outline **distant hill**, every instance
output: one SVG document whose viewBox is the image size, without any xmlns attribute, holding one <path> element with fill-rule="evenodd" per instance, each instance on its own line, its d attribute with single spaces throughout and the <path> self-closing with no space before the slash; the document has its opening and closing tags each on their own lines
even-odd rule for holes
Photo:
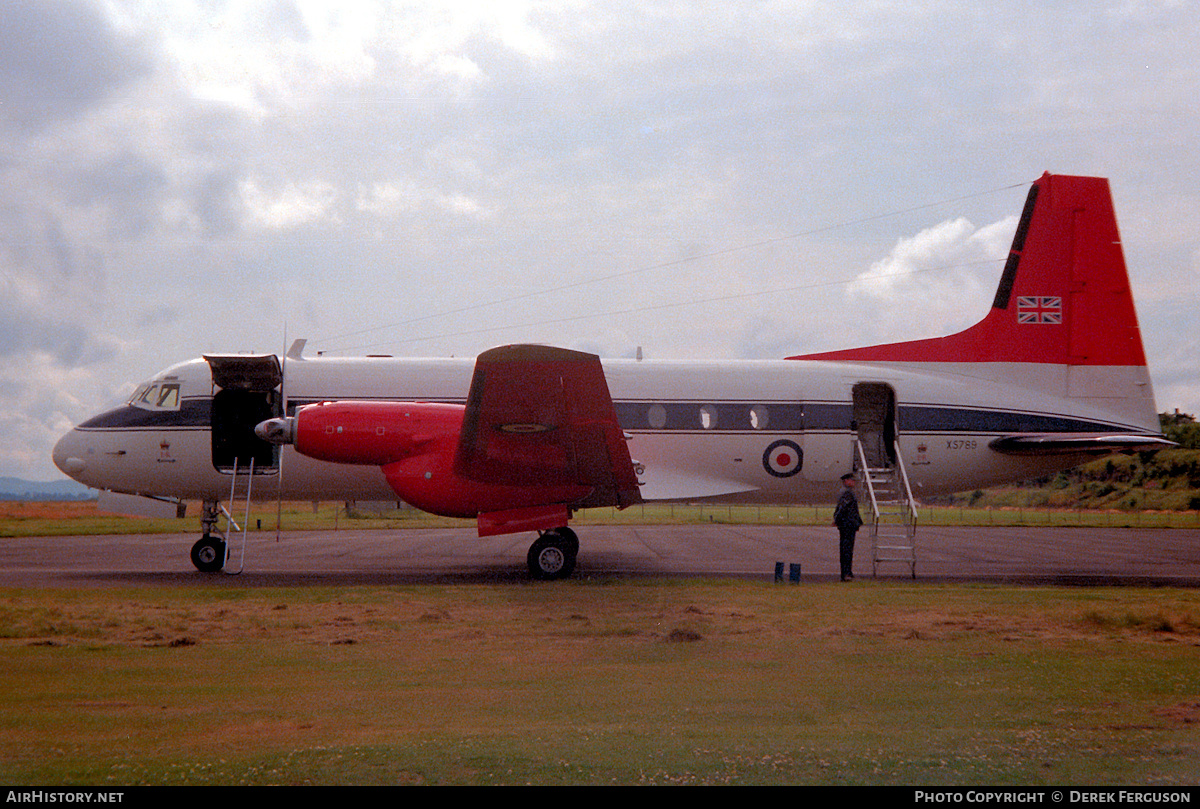
<svg viewBox="0 0 1200 809">
<path fill-rule="evenodd" d="M 94 499 L 97 492 L 75 481 L 67 480 L 48 482 L 38 482 L 9 477 L 0 477 L 0 500 L 11 501 L 73 501 Z"/>
</svg>

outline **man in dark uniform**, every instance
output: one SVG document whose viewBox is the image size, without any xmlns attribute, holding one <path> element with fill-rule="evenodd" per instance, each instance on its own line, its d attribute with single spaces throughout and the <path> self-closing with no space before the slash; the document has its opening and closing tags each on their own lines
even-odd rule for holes
<svg viewBox="0 0 1200 809">
<path fill-rule="evenodd" d="M 839 531 L 840 540 L 839 544 L 841 577 L 842 582 L 853 578 L 852 567 L 853 554 L 856 532 L 863 523 L 855 493 L 857 481 L 853 473 L 849 473 L 841 477 L 844 487 L 834 512 L 833 522 Z"/>
</svg>

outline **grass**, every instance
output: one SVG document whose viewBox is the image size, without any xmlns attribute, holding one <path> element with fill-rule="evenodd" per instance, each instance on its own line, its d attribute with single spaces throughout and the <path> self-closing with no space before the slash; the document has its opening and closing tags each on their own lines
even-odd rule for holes
<svg viewBox="0 0 1200 809">
<path fill-rule="evenodd" d="M 189 503 L 185 518 L 149 518 L 118 515 L 99 511 L 94 501 L 70 502 L 40 502 L 0 501 L 0 537 L 160 533 L 197 533 L 199 528 L 200 503 Z M 281 517 L 283 530 L 335 530 L 341 527 L 358 529 L 411 527 L 420 528 L 451 526 L 474 527 L 474 521 L 445 518 L 411 510 L 389 511 L 381 515 L 366 511 L 346 511 L 344 504 L 328 502 L 318 504 L 285 502 L 279 512 L 275 503 L 255 503 L 250 513 L 251 529 L 275 530 L 277 516 Z M 234 516 L 240 522 L 245 514 L 240 510 Z M 222 516 L 220 524 L 223 528 L 226 520 Z"/>
<path fill-rule="evenodd" d="M 94 502 L 53 503 L 0 501 L 0 537 L 158 533 L 197 533 L 199 504 L 190 504 L 183 519 L 156 519 L 113 515 L 98 511 Z M 1200 528 L 1200 511 L 1137 511 L 1011 506 L 986 508 L 954 505 L 921 507 L 919 522 L 923 525 Z M 827 525 L 831 521 L 832 506 L 717 505 L 676 503 L 641 504 L 621 511 L 608 507 L 577 512 L 573 524 L 625 524 L 634 525 L 711 523 L 726 524 Z M 344 504 L 327 502 L 318 504 L 284 502 L 281 513 L 283 530 L 391 529 L 443 527 L 474 527 L 474 521 L 444 518 L 409 509 L 379 512 L 351 509 L 348 513 Z M 274 503 L 259 503 L 251 511 L 250 526 L 274 531 L 278 510 Z"/>
<path fill-rule="evenodd" d="M 584 579 L 545 584 L 249 589 L 217 587 L 0 591 L 0 779 L 8 783 L 119 785 L 154 784 L 1073 784 L 1191 785 L 1200 777 L 1200 666 L 1200 592 L 1127 588 L 1068 589 L 882 582 L 776 585 L 740 581 Z"/>
</svg>

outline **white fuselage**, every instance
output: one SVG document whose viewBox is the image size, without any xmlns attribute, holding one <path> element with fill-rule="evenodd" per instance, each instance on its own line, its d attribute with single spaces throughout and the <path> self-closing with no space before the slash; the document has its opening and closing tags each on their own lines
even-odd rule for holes
<svg viewBox="0 0 1200 809">
<path fill-rule="evenodd" d="M 855 385 L 890 391 L 887 443 L 894 438 L 917 498 L 1043 475 L 1078 463 L 1085 455 L 1024 456 L 999 453 L 988 447 L 993 438 L 1024 433 L 1157 432 L 1153 401 L 1144 369 L 1112 369 L 1095 388 L 1120 387 L 1121 408 L 1112 408 L 1103 393 L 1073 396 L 1069 368 L 1028 364 L 851 363 L 810 361 L 661 361 L 605 360 L 602 364 L 619 421 L 629 438 L 630 457 L 643 466 L 641 494 L 645 500 L 717 498 L 736 501 L 785 503 L 830 501 L 836 497 L 839 477 L 853 468 L 856 438 L 864 428 L 855 409 Z M 91 418 L 65 435 L 53 451 L 56 464 L 73 478 L 94 488 L 157 497 L 214 501 L 230 496 L 230 472 L 214 466 L 211 414 L 215 386 L 208 362 L 199 358 L 166 369 L 147 385 L 176 386 L 161 403 L 152 396 Z M 288 409 L 321 401 L 356 400 L 464 403 L 471 383 L 473 359 L 288 358 L 283 388 Z M 395 500 L 379 467 L 334 464 L 306 458 L 283 446 L 277 461 L 254 476 L 253 497 L 313 500 Z M 796 459 L 785 449 L 776 460 L 767 451 L 779 446 L 801 450 Z"/>
</svg>

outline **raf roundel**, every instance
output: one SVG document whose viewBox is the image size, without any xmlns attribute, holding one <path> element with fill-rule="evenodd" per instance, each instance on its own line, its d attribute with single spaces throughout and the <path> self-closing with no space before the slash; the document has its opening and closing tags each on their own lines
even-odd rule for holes
<svg viewBox="0 0 1200 809">
<path fill-rule="evenodd" d="M 763 465 L 767 472 L 776 477 L 786 478 L 796 474 L 802 469 L 803 455 L 800 446 L 791 440 L 781 439 L 770 444 L 763 453 Z"/>
</svg>

